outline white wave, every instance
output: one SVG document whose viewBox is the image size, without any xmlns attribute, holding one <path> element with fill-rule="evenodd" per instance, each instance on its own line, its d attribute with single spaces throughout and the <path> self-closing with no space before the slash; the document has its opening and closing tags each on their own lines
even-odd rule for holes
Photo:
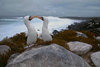
<svg viewBox="0 0 100 67">
<path fill-rule="evenodd" d="M 20 18 L 14 19 L 4 19 L 7 20 L 15 20 L 13 21 L 17 20 L 17 22 L 12 23 L 14 24 L 4 25 L 0 25 L 0 39 L 1 41 L 4 37 L 8 36 L 6 37 L 10 37 L 16 34 L 17 33 L 23 32 L 27 31 L 27 29 L 25 25 L 24 24 L 23 18 L 21 16 Z M 80 20 L 74 20 L 65 18 L 61 18 L 49 16 L 50 17 L 47 17 L 49 21 L 49 27 L 48 25 L 49 29 L 49 30 L 51 34 L 54 30 L 58 30 L 59 31 L 63 29 L 66 29 L 67 26 L 74 23 L 75 22 L 80 22 Z M 40 20 L 36 18 L 31 21 L 32 25 L 36 28 L 37 32 L 40 33 L 42 32 L 42 27 L 43 21 Z"/>
<path fill-rule="evenodd" d="M 12 18 L 5 18 L 7 19 L 4 18 L 0 19 L 0 21 L 5 21 L 3 22 L 7 21 L 5 22 L 9 21 L 7 22 L 12 21 L 10 22 L 17 21 L 22 21 L 23 19 L 23 17 L 16 17 Z"/>
</svg>

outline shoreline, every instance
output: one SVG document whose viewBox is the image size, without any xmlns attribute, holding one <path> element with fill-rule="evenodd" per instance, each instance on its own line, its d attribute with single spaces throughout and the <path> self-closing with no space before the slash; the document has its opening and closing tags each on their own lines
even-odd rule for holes
<svg viewBox="0 0 100 67">
<path fill-rule="evenodd" d="M 100 19 L 100 17 L 59 17 L 62 18 L 66 18 L 79 20 L 87 20 L 95 18 Z"/>
<path fill-rule="evenodd" d="M 100 17 L 60 17 L 60 18 L 68 18 L 73 20 L 83 20 L 79 22 L 83 22 L 84 20 L 98 19 L 98 21 L 100 21 Z M 77 22 L 72 23 L 71 25 L 69 25 L 61 29 L 59 28 L 60 30 L 57 30 L 57 29 L 53 30 L 52 32 L 49 33 L 53 33 L 54 31 L 57 30 L 57 31 L 62 31 L 62 30 L 65 30 L 68 29 L 68 26 L 70 26 Z M 19 32 L 11 36 L 7 36 L 1 39 L 0 39 L 1 42 L 3 39 L 12 37 L 17 34 L 20 34 L 21 32 Z M 26 31 L 22 31 L 26 33 Z M 77 23 L 78 23 L 78 22 Z"/>
<path fill-rule="evenodd" d="M 7 21 L 13 23 L 13 24 L 6 25 L 7 26 L 3 25 L 0 30 L 1 34 L 0 35 L 1 37 L 0 42 L 3 38 L 7 37 L 11 37 L 17 34 L 18 33 L 24 32 L 25 31 L 26 33 L 27 29 L 24 24 L 24 22 L 19 20 L 20 19 L 15 19 L 20 21 L 16 22 L 13 22 L 15 23 L 11 22 L 13 20 L 9 20 Z M 50 22 L 49 23 L 49 30 L 51 34 L 53 31 L 54 30 L 58 30 L 58 31 L 62 29 L 66 29 L 67 26 L 74 23 L 75 22 L 81 22 L 79 21 L 70 19 L 66 18 L 66 20 L 64 17 L 64 19 L 57 17 L 46 17 L 48 18 Z M 42 21 L 35 19 L 32 21 L 32 25 L 36 28 L 36 30 L 40 29 L 38 30 L 41 30 L 36 32 L 40 32 L 41 34 L 42 30 L 41 32 L 42 25 L 41 21 L 42 23 Z M 5 25 L 7 23 L 7 22 L 6 20 Z M 38 23 L 33 23 L 33 22 L 37 22 Z M 17 25 L 16 26 L 16 24 L 17 24 Z M 11 30 L 8 30 L 9 29 Z M 5 33 L 5 31 L 6 31 L 6 32 Z"/>
</svg>

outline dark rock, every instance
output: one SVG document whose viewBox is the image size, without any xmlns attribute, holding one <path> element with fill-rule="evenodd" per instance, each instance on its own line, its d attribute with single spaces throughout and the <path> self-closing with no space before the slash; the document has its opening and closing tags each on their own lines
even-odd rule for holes
<svg viewBox="0 0 100 67">
<path fill-rule="evenodd" d="M 52 32 L 54 36 L 56 34 L 60 31 L 55 30 Z"/>
<path fill-rule="evenodd" d="M 100 20 L 95 18 L 96 19 L 92 18 L 94 19 L 87 20 L 80 23 L 75 23 L 71 25 L 68 26 L 68 29 L 71 30 L 75 30 L 80 31 L 84 30 L 95 33 L 97 36 L 100 36 L 100 29 L 97 28 L 100 28 Z"/>
</svg>

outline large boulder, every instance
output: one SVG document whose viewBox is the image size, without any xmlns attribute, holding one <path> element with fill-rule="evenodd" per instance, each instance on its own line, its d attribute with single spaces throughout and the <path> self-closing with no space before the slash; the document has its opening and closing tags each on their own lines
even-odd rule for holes
<svg viewBox="0 0 100 67">
<path fill-rule="evenodd" d="M 9 46 L 5 45 L 0 45 L 0 55 L 5 55 L 11 50 Z"/>
<path fill-rule="evenodd" d="M 38 48 L 33 48 L 29 50 L 27 50 L 15 58 L 12 62 L 8 63 L 6 67 L 90 67 L 90 65 L 79 56 L 75 54 L 73 54 L 73 53 L 58 45 L 54 44 L 52 44 L 52 45 L 40 47 Z"/>
<path fill-rule="evenodd" d="M 96 66 L 96 67 L 100 67 L 100 51 L 98 52 L 96 52 L 91 54 L 91 58 L 93 62 Z"/>
<path fill-rule="evenodd" d="M 15 57 L 16 58 L 20 53 L 14 53 L 16 54 L 12 54 L 9 59 L 8 62 L 9 63 L 13 61 Z"/>
<path fill-rule="evenodd" d="M 92 46 L 88 44 L 82 42 L 76 41 L 72 41 L 74 42 L 69 42 L 67 43 L 69 47 L 70 50 L 75 53 L 79 55 L 81 55 L 86 54 L 90 49 L 91 51 Z"/>
</svg>

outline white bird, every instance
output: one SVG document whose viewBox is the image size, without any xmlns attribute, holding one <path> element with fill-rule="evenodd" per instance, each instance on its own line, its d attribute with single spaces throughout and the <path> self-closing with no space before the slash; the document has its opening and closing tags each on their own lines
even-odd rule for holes
<svg viewBox="0 0 100 67">
<path fill-rule="evenodd" d="M 34 27 L 33 28 L 29 20 L 29 16 L 25 16 L 24 18 L 24 22 L 28 30 L 27 39 L 27 44 L 28 46 L 32 45 L 36 45 L 35 44 L 37 40 L 37 36 L 38 38 L 37 33 Z"/>
<path fill-rule="evenodd" d="M 48 29 L 48 19 L 44 17 L 43 18 L 44 23 L 43 21 L 42 32 L 41 37 L 44 41 L 44 42 L 48 41 L 52 41 L 52 37 L 49 32 Z"/>
</svg>

